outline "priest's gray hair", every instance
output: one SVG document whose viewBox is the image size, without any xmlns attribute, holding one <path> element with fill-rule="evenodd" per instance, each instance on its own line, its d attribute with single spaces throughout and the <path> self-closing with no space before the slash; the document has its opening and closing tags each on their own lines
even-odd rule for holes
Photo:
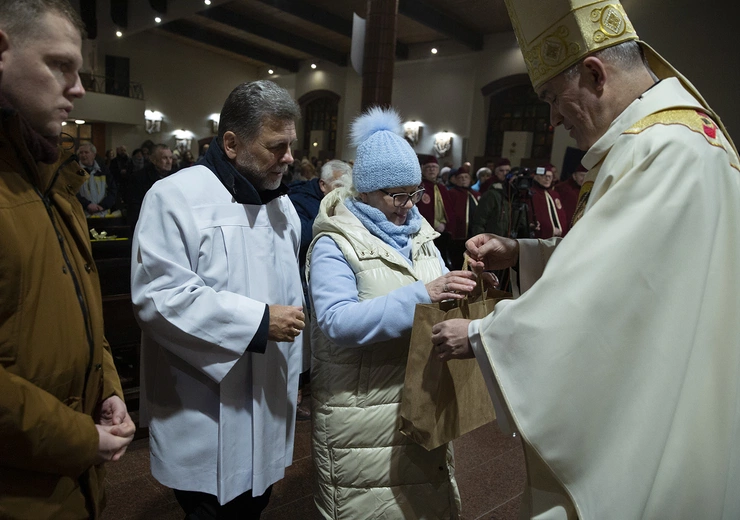
<svg viewBox="0 0 740 520">
<path fill-rule="evenodd" d="M 36 35 L 39 28 L 39 18 L 48 13 L 52 13 L 67 19 L 80 33 L 81 38 L 85 36 L 85 27 L 78 13 L 67 0 L 0 0 L 0 29 L 6 33 L 17 42 L 24 43 Z"/>
<path fill-rule="evenodd" d="M 632 40 L 599 50 L 588 56 L 593 56 L 622 70 L 633 70 L 639 67 L 644 66 L 648 71 L 652 72 L 639 44 L 636 41 Z M 580 68 L 581 60 L 562 73 L 569 79 L 576 77 L 580 74 Z"/>
<path fill-rule="evenodd" d="M 297 121 L 301 115 L 299 106 L 291 96 L 287 90 L 268 80 L 260 80 L 252 82 L 245 82 L 235 88 L 230 94 L 225 102 L 220 115 L 218 138 L 219 142 L 223 145 L 223 134 L 228 131 L 234 132 L 238 137 L 247 141 L 251 141 L 258 136 L 263 125 L 267 120 L 288 121 Z"/>
</svg>

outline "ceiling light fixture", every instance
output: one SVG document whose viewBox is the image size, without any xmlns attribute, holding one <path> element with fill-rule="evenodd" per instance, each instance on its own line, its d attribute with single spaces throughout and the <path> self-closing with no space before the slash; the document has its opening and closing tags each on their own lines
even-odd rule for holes
<svg viewBox="0 0 740 520">
<path fill-rule="evenodd" d="M 115 32 L 117 33 L 115 33 L 118 38 L 119 36 L 119 38 L 123 36 L 123 33 L 119 30 L 117 31 Z"/>
<path fill-rule="evenodd" d="M 163 20 L 159 17 L 155 17 L 155 19 L 154 19 L 157 24 L 161 23 L 162 21 Z"/>
<path fill-rule="evenodd" d="M 316 69 L 317 68 L 317 64 L 316 63 L 312 63 L 311 66 L 312 69 Z"/>
<path fill-rule="evenodd" d="M 205 5 L 211 5 L 211 0 L 204 0 Z"/>
<path fill-rule="evenodd" d="M 431 51 L 432 54 L 437 54 L 438 51 L 437 48 L 432 48 Z"/>
<path fill-rule="evenodd" d="M 274 70 L 272 69 L 268 69 L 268 74 L 270 75 L 274 74 Z"/>
</svg>

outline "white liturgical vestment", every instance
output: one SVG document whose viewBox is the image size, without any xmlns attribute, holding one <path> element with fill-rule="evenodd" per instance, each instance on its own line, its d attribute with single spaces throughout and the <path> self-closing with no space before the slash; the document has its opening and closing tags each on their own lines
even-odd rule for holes
<svg viewBox="0 0 740 520">
<path fill-rule="evenodd" d="M 470 340 L 493 397 L 505 406 L 535 465 L 550 472 L 562 490 L 532 487 L 525 495 L 524 505 L 531 517 L 541 519 L 604 519 L 737 520 L 740 516 L 740 166 L 732 147 L 699 104 L 675 79 L 664 80 L 646 92 L 621 114 L 583 159 L 593 185 L 584 215 L 563 240 L 520 241 L 519 298 L 499 303 L 492 314 L 469 325 Z"/>
<path fill-rule="evenodd" d="M 251 489 L 254 496 L 262 495 L 266 488 L 284 476 L 285 467 L 292 463 L 298 379 L 302 366 L 302 334 L 294 343 L 269 341 L 263 333 L 263 353 L 251 351 L 251 342 L 259 333 L 268 304 L 302 306 L 302 291 L 297 257 L 300 240 L 300 219 L 286 195 L 264 204 L 238 204 L 213 172 L 200 164 L 156 182 L 147 194 L 134 236 L 132 266 L 132 298 L 142 331 L 141 382 L 142 425 L 149 425 L 152 475 L 169 488 L 214 494 L 222 504 Z"/>
</svg>

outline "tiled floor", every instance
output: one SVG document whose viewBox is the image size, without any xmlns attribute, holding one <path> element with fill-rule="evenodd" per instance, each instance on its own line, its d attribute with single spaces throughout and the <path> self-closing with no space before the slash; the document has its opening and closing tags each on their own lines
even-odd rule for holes
<svg viewBox="0 0 740 520">
<path fill-rule="evenodd" d="M 518 518 L 518 510 L 525 479 L 524 461 L 521 447 L 518 440 L 502 434 L 493 423 L 470 433 L 455 441 L 456 475 L 462 498 L 464 520 L 514 520 Z M 148 439 L 133 441 L 124 458 L 118 463 L 109 465 L 107 480 L 108 503 L 103 520 L 181 520 L 184 516 L 171 491 L 158 483 L 149 472 Z M 263 520 L 317 520 L 321 518 L 314 508 L 312 494 L 313 471 L 310 454 L 310 420 L 297 423 L 295 449 L 293 465 L 287 470 L 285 478 L 274 486 L 269 506 L 262 515 Z"/>
</svg>

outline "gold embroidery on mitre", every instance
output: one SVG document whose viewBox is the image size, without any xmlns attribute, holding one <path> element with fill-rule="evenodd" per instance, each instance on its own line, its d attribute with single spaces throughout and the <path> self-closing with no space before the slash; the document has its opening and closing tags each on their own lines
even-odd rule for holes
<svg viewBox="0 0 740 520">
<path fill-rule="evenodd" d="M 622 12 L 614 5 L 611 4 L 603 8 L 594 9 L 591 13 L 591 22 L 598 22 L 599 26 L 598 30 L 594 32 L 593 37 L 594 42 L 601 43 L 610 38 L 615 38 L 620 36 L 626 32 L 628 24 Z"/>
<path fill-rule="evenodd" d="M 541 13 L 519 12 L 507 4 L 514 29 L 526 63 L 530 78 L 535 89 L 591 53 L 600 49 L 638 38 L 624 10 L 619 2 L 597 1 L 584 6 L 574 8 L 559 20 L 554 20 L 551 26 L 539 36 L 530 41 L 525 40 L 521 31 L 522 23 L 529 23 L 531 19 L 542 15 Z"/>
<path fill-rule="evenodd" d="M 561 25 L 540 40 L 539 44 L 531 47 L 529 51 L 524 53 L 524 57 L 533 83 L 537 85 L 537 79 L 549 74 L 561 64 L 577 56 L 581 53 L 581 46 L 570 38 L 571 30 L 564 25 Z"/>
</svg>

